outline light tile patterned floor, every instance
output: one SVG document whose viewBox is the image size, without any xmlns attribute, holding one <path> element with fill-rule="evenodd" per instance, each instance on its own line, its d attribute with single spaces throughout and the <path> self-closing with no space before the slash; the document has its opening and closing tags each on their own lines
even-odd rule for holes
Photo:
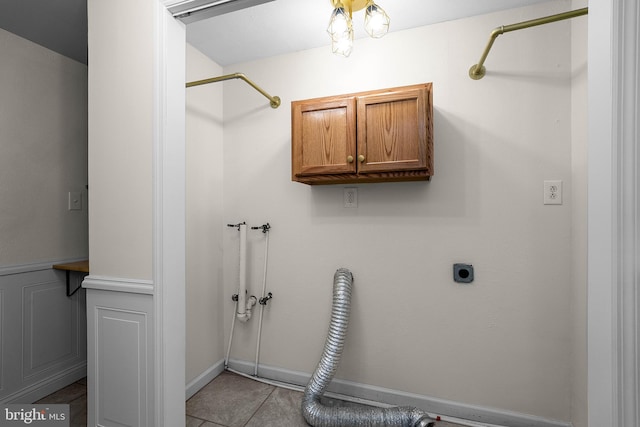
<svg viewBox="0 0 640 427">
<path fill-rule="evenodd" d="M 186 402 L 186 427 L 309 427 L 301 414 L 301 406 L 302 392 L 295 391 L 266 384 L 228 372 L 223 372 Z M 87 413 L 86 404 L 86 380 L 80 380 L 42 399 L 35 403 L 70 403 L 71 427 L 86 426 Z M 460 427 L 459 425 L 445 422 L 437 422 L 434 427 Z M 331 404 L 353 404 L 326 399 Z"/>
</svg>

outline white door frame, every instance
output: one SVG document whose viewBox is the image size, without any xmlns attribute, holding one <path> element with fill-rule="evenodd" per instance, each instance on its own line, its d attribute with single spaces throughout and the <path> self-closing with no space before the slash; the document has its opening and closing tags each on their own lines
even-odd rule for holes
<svg viewBox="0 0 640 427">
<path fill-rule="evenodd" d="M 589 84 L 588 243 L 588 379 L 589 425 L 618 427 L 639 425 L 638 362 L 639 329 L 635 319 L 640 316 L 638 300 L 638 259 L 640 255 L 640 216 L 638 209 L 640 187 L 637 183 L 640 161 L 637 148 L 638 138 L 637 118 L 640 110 L 638 39 L 640 14 L 635 0 L 590 0 L 588 43 Z M 156 364 L 154 379 L 156 386 L 156 426 L 184 426 L 185 311 L 184 302 L 184 203 L 177 200 L 184 200 L 184 163 L 180 159 L 184 154 L 184 52 L 185 28 L 168 14 L 165 6 L 173 0 L 156 0 L 158 4 L 156 62 L 156 124 L 154 170 L 154 279 L 157 289 L 155 296 Z"/>
<path fill-rule="evenodd" d="M 638 360 L 639 330 L 637 319 L 639 315 L 638 285 L 640 246 L 640 215 L 638 209 L 640 187 L 637 183 L 640 163 L 637 146 L 639 141 L 638 118 L 640 112 L 639 69 L 639 9 L 636 0 L 591 0 L 589 6 L 588 51 L 589 140 L 588 151 L 588 393 L 589 426 L 627 427 L 640 425 L 638 383 Z"/>
<path fill-rule="evenodd" d="M 155 4 L 155 33 L 154 96 L 153 177 L 153 267 L 154 297 L 154 382 L 155 386 L 154 405 L 154 426 L 184 426 L 185 420 L 186 307 L 185 296 L 185 214 L 186 204 L 185 193 L 185 96 L 186 30 L 183 24 L 172 17 L 162 0 L 153 0 Z"/>
</svg>

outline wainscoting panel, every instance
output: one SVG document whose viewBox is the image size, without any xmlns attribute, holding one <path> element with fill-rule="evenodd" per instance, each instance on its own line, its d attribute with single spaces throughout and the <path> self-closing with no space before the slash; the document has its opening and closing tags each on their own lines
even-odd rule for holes
<svg viewBox="0 0 640 427">
<path fill-rule="evenodd" d="M 51 268 L 53 262 L 22 266 L 0 268 L 0 403 L 31 403 L 81 378 L 86 376 L 86 309 L 85 290 L 80 290 L 69 298 L 66 294 L 66 274 Z"/>
<path fill-rule="evenodd" d="M 7 323 L 3 320 L 6 310 L 4 302 L 5 301 L 3 289 L 0 288 L 0 395 L 4 395 L 2 394 L 5 393 L 4 382 L 4 376 L 3 374 L 5 370 L 3 367 L 4 363 L 4 359 L 3 357 L 4 353 L 3 338 L 3 326 Z"/>
<path fill-rule="evenodd" d="M 79 358 L 85 359 L 84 351 L 80 352 L 78 346 L 78 331 L 80 327 L 79 323 L 84 323 L 82 330 L 86 324 L 86 317 L 79 320 L 77 303 L 71 298 L 67 297 L 65 284 L 56 280 L 30 285 L 23 287 L 23 354 L 25 358 L 23 362 L 23 378 L 26 380 L 39 375 L 43 375 L 66 361 Z"/>
<path fill-rule="evenodd" d="M 91 289 L 92 280 L 90 276 L 85 284 L 87 291 L 89 355 L 88 376 L 88 420 L 90 425 L 105 426 L 127 426 L 144 427 L 152 424 L 153 404 L 153 362 L 152 358 L 153 330 L 152 316 L 153 302 L 152 296 L 147 294 Z M 122 286 L 122 280 L 117 281 Z"/>
</svg>

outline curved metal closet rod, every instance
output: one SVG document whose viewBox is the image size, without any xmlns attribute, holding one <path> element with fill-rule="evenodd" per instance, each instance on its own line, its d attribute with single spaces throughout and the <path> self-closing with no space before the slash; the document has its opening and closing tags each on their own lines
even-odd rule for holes
<svg viewBox="0 0 640 427">
<path fill-rule="evenodd" d="M 489 40 L 485 49 L 478 63 L 473 65 L 469 70 L 469 75 L 471 79 L 478 80 L 484 77 L 486 73 L 486 69 L 483 65 L 494 42 L 497 37 L 504 33 L 527 28 L 568 19 L 588 14 L 588 8 L 586 7 L 580 9 L 540 18 L 504 26 L 497 27 L 491 32 Z"/>
<path fill-rule="evenodd" d="M 281 101 L 278 96 L 272 96 L 270 95 L 242 73 L 234 73 L 216 77 L 190 82 L 186 83 L 187 88 L 195 86 L 218 82 L 227 80 L 236 79 L 241 79 L 250 85 L 264 96 L 270 100 L 270 104 L 273 109 L 280 107 Z"/>
</svg>

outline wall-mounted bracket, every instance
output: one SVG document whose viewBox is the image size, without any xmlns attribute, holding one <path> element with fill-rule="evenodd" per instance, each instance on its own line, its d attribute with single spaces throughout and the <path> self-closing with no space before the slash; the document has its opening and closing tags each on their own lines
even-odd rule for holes
<svg viewBox="0 0 640 427">
<path fill-rule="evenodd" d="M 469 75 L 471 79 L 478 80 L 483 78 L 486 73 L 486 69 L 483 65 L 496 38 L 500 35 L 505 33 L 550 23 L 568 19 L 588 14 L 588 8 L 585 7 L 580 9 L 540 18 L 509 25 L 497 27 L 490 33 L 490 37 L 486 47 L 478 63 L 473 65 L 469 70 Z"/>
<path fill-rule="evenodd" d="M 72 272 L 83 273 L 83 277 L 89 273 L 89 260 L 85 260 L 81 261 L 62 264 L 56 264 L 51 267 L 57 270 L 65 271 L 66 275 L 66 295 L 70 297 L 76 293 L 81 287 L 82 280 L 77 281 L 80 283 L 73 289 L 71 289 L 71 278 L 70 276 Z"/>
<path fill-rule="evenodd" d="M 243 80 L 259 92 L 264 96 L 270 100 L 270 104 L 273 109 L 278 108 L 281 103 L 281 99 L 277 96 L 271 96 L 265 91 L 246 76 L 242 73 L 235 73 L 216 77 L 190 82 L 186 83 L 187 88 L 195 86 L 213 83 L 227 80 L 236 79 L 241 79 Z"/>
</svg>

